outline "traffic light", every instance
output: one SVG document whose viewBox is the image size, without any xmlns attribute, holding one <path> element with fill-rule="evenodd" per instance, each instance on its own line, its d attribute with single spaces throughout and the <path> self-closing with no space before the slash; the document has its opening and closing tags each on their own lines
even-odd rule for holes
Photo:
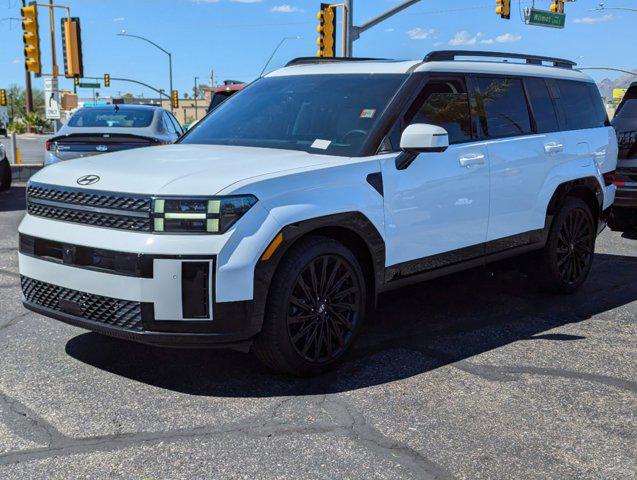
<svg viewBox="0 0 637 480">
<path fill-rule="evenodd" d="M 62 26 L 62 40 L 64 64 L 65 77 L 70 78 L 79 76 L 83 76 L 83 64 L 81 38 L 80 19 L 76 17 L 68 18 L 64 16 L 61 20 Z"/>
<path fill-rule="evenodd" d="M 6 89 L 0 89 L 0 106 L 7 106 L 7 102 Z"/>
<path fill-rule="evenodd" d="M 74 86 L 78 86 L 79 84 L 79 76 L 75 76 L 74 79 Z"/>
<path fill-rule="evenodd" d="M 41 63 L 41 57 L 38 24 L 38 14 L 36 4 L 32 4 L 21 8 L 23 36 L 25 63 L 25 67 L 28 72 L 33 72 L 36 76 L 40 76 L 42 68 Z"/>
<path fill-rule="evenodd" d="M 496 0 L 496 14 L 498 14 L 501 18 L 506 19 L 510 19 L 511 4 L 511 0 Z"/>
<path fill-rule="evenodd" d="M 173 90 L 172 93 L 172 104 L 173 108 L 177 108 L 179 107 L 179 103 L 178 92 L 177 90 Z"/>
<path fill-rule="evenodd" d="M 564 13 L 564 1 L 562 0 L 552 0 L 552 4 L 550 8 L 550 11 L 554 13 Z"/>
<path fill-rule="evenodd" d="M 321 8 L 317 16 L 319 23 L 317 30 L 319 34 L 317 41 L 319 48 L 317 52 L 318 57 L 335 57 L 336 31 L 336 11 L 329 4 L 321 3 Z"/>
<path fill-rule="evenodd" d="M 109 75 L 108 73 L 104 75 L 104 86 L 106 87 L 110 87 L 110 73 Z"/>
</svg>

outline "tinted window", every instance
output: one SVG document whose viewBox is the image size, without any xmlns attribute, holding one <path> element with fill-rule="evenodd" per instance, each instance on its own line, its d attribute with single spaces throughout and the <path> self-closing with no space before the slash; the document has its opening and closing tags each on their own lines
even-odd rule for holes
<svg viewBox="0 0 637 480">
<path fill-rule="evenodd" d="M 183 132 L 183 130 L 177 119 L 170 113 L 167 113 L 167 115 L 170 121 L 171 121 L 175 128 L 176 133 L 180 136 Z"/>
<path fill-rule="evenodd" d="M 469 100 L 464 80 L 459 78 L 457 79 L 433 80 L 428 82 L 413 108 L 406 116 L 406 124 L 425 123 L 440 126 L 448 131 L 450 143 L 466 142 L 472 139 L 472 126 Z"/>
<path fill-rule="evenodd" d="M 620 109 L 617 110 L 616 118 L 637 118 L 637 99 L 630 99 L 623 102 Z"/>
<path fill-rule="evenodd" d="M 531 109 L 536 123 L 536 129 L 537 133 L 543 133 L 557 131 L 559 130 L 558 120 L 554 105 L 547 86 L 545 80 L 540 78 L 527 78 L 524 80 L 531 105 Z"/>
<path fill-rule="evenodd" d="M 115 106 L 113 107 L 94 107 L 82 109 L 76 112 L 69 120 L 68 126 L 73 127 L 100 127 L 123 128 L 142 128 L 150 126 L 155 110 L 143 108 L 120 108 Z"/>
<path fill-rule="evenodd" d="M 554 95 L 558 96 L 561 109 L 560 121 L 563 123 L 562 128 L 569 130 L 592 128 L 604 126 L 607 122 L 607 116 L 597 87 L 592 83 L 564 80 L 554 80 L 556 87 L 553 89 Z"/>
<path fill-rule="evenodd" d="M 524 90 L 520 79 L 502 78 L 492 78 L 482 77 L 477 79 L 479 88 L 478 102 L 482 104 L 484 109 L 484 118 L 480 119 L 483 132 L 487 137 L 507 137 L 531 133 L 531 124 Z"/>
<path fill-rule="evenodd" d="M 252 146 L 306 151 L 319 154 L 361 156 L 361 147 L 383 112 L 406 78 L 404 74 L 330 74 L 326 75 L 296 75 L 261 78 L 217 107 L 182 138 L 181 143 Z"/>
<path fill-rule="evenodd" d="M 162 116 L 163 125 L 165 130 L 169 133 L 172 134 L 176 134 L 176 132 L 175 128 L 173 124 L 169 118 L 167 113 L 164 113 Z"/>
</svg>

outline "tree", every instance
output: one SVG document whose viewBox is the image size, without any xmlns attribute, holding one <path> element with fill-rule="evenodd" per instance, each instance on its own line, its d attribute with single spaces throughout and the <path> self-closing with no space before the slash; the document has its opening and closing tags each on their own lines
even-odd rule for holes
<svg viewBox="0 0 637 480">
<path fill-rule="evenodd" d="M 134 95 L 131 93 L 126 93 L 122 95 L 122 98 L 134 98 Z"/>
<path fill-rule="evenodd" d="M 9 87 L 7 94 L 8 100 L 8 113 L 13 118 L 23 118 L 27 115 L 26 108 L 26 101 L 25 90 L 18 85 L 14 84 Z M 34 112 L 43 117 L 45 112 L 44 101 L 44 94 L 42 90 L 36 89 L 32 89 Z"/>
</svg>

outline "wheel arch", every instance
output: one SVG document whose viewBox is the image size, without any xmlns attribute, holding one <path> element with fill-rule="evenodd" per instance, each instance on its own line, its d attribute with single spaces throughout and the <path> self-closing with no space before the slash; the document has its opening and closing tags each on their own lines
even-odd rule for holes
<svg viewBox="0 0 637 480">
<path fill-rule="evenodd" d="M 255 268 L 254 283 L 254 316 L 253 323 L 262 324 L 265 307 L 272 279 L 276 273 L 282 258 L 300 240 L 309 236 L 323 236 L 337 240 L 348 248 L 358 260 L 364 274 L 369 299 L 374 302 L 384 277 L 385 257 L 385 244 L 383 238 L 374 225 L 362 212 L 346 212 L 337 214 L 312 218 L 286 225 L 276 235 L 282 234 L 282 241 L 269 259 L 263 260 L 261 254 Z"/>
<path fill-rule="evenodd" d="M 597 224 L 602 214 L 603 204 L 603 190 L 598 180 L 594 177 L 584 177 L 564 182 L 557 186 L 548 204 L 546 212 L 546 228 L 550 228 L 552 221 L 567 197 L 574 197 L 579 198 L 585 202 L 590 207 L 596 224 Z"/>
</svg>

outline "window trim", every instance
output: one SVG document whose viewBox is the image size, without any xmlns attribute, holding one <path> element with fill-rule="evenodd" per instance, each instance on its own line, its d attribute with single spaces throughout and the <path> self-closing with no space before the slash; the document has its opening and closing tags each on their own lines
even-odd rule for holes
<svg viewBox="0 0 637 480">
<path fill-rule="evenodd" d="M 470 74 L 474 90 L 474 95 L 476 100 L 477 112 L 479 117 L 478 130 L 479 140 L 493 140 L 511 138 L 525 137 L 538 135 L 534 128 L 535 120 L 530 107 L 529 98 L 524 83 L 524 78 L 528 77 L 541 78 L 529 75 L 488 74 L 476 73 Z M 513 135 L 503 135 L 495 136 L 485 135 L 481 126 L 483 118 L 486 125 L 486 113 L 483 102 L 479 101 L 480 90 L 478 86 L 478 78 L 502 78 L 506 79 L 519 80 L 522 86 L 528 114 L 531 131 L 526 133 L 521 133 Z"/>
<path fill-rule="evenodd" d="M 567 114 L 562 101 L 560 88 L 558 82 L 561 81 L 576 83 L 584 85 L 590 88 L 591 87 L 598 88 L 594 82 L 588 82 L 580 80 L 567 79 L 546 78 L 545 80 L 549 88 L 549 92 L 556 106 L 556 112 L 558 112 L 558 122 L 560 129 L 560 131 L 565 132 L 594 129 L 599 128 L 605 128 L 610 126 L 610 122 L 608 118 L 608 114 L 606 112 L 606 119 L 603 126 L 591 126 L 583 128 L 571 128 L 566 125 L 567 121 Z"/>
<path fill-rule="evenodd" d="M 535 134 L 542 135 L 552 133 L 560 132 L 561 130 L 560 117 L 557 105 L 552 93 L 551 89 L 547 81 L 548 79 L 544 77 L 532 76 L 523 76 L 523 83 L 526 94 L 529 111 L 532 117 L 533 130 Z M 557 129 L 543 132 L 539 132 L 538 123 L 530 96 L 529 89 L 526 82 L 530 79 L 543 81 L 545 87 L 554 112 L 557 126 Z"/>
</svg>

